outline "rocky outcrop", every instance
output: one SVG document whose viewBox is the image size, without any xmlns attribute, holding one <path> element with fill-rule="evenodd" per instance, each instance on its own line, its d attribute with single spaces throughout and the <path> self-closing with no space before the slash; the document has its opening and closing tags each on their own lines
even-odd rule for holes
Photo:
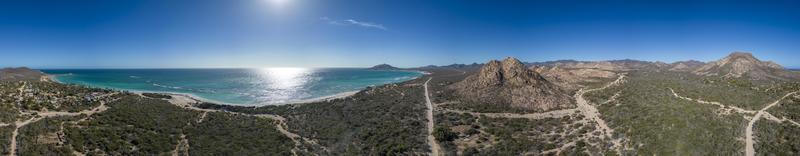
<svg viewBox="0 0 800 156">
<path fill-rule="evenodd" d="M 40 80 L 47 75 L 41 72 L 42 71 L 35 70 L 25 67 L 20 67 L 18 68 L 6 68 L 0 69 L 0 81 L 20 81 L 27 80 L 36 81 Z"/>
<path fill-rule="evenodd" d="M 529 110 L 542 111 L 574 107 L 574 102 L 570 95 L 563 89 L 545 79 L 541 74 L 526 68 L 518 59 L 508 57 L 502 61 L 493 60 L 487 63 L 475 74 L 468 77 L 462 81 L 447 87 L 453 90 L 462 98 L 473 103 L 493 105 L 500 105 Z"/>
<path fill-rule="evenodd" d="M 787 70 L 781 66 L 771 61 L 762 61 L 754 57 L 751 53 L 741 52 L 735 52 L 720 60 L 708 63 L 692 72 L 698 75 L 711 76 L 722 76 L 728 78 L 746 78 L 756 80 L 777 80 L 794 79 L 798 78 L 798 75 Z"/>
</svg>

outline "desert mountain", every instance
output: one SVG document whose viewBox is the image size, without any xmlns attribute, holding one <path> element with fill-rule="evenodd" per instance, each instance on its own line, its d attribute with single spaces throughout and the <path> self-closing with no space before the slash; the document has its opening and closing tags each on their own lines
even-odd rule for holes
<svg viewBox="0 0 800 156">
<path fill-rule="evenodd" d="M 735 52 L 720 60 L 711 62 L 692 72 L 696 74 L 707 76 L 721 76 L 731 78 L 740 78 L 742 77 L 757 80 L 781 80 L 798 78 L 798 75 L 787 70 L 783 67 L 771 61 L 762 61 L 754 57 L 751 53 L 739 52 Z"/>
<path fill-rule="evenodd" d="M 694 60 L 691 60 L 687 61 L 680 61 L 670 64 L 670 71 L 693 71 L 697 69 L 698 68 L 699 68 L 706 64 L 703 62 L 698 61 Z"/>
<path fill-rule="evenodd" d="M 571 90 L 576 90 L 582 87 L 579 83 L 594 82 L 598 82 L 604 79 L 611 79 L 617 77 L 617 73 L 605 70 L 598 69 L 594 68 L 570 68 L 566 69 L 558 66 L 551 67 L 545 66 L 534 66 L 529 68 L 536 72 L 541 74 L 545 79 L 566 89 Z"/>
<path fill-rule="evenodd" d="M 471 102 L 482 104 L 510 106 L 511 107 L 539 111 L 543 111 L 566 108 L 572 107 L 574 103 L 570 95 L 565 90 L 543 78 L 541 74 L 526 68 L 519 60 L 509 57 L 502 61 L 493 60 L 487 63 L 475 74 L 468 77 L 462 81 L 447 87 L 455 90 L 457 94 Z"/>
<path fill-rule="evenodd" d="M 531 66 L 539 66 L 558 67 L 566 69 L 593 69 L 611 71 L 625 71 L 638 69 L 653 68 L 666 65 L 665 63 L 652 62 L 626 59 L 624 60 L 596 61 L 586 61 L 564 60 L 528 63 Z"/>
<path fill-rule="evenodd" d="M 376 65 L 370 68 L 367 69 L 374 70 L 400 70 L 400 68 L 395 67 L 388 64 L 378 64 L 380 65 Z"/>
<path fill-rule="evenodd" d="M 0 69 L 0 81 L 11 81 L 30 80 L 41 80 L 45 74 L 40 71 L 31 69 L 26 67 L 20 67 L 18 68 L 6 68 Z"/>
</svg>

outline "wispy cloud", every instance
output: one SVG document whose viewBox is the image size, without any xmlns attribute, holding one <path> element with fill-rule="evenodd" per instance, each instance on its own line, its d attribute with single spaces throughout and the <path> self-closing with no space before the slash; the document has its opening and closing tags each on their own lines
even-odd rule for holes
<svg viewBox="0 0 800 156">
<path fill-rule="evenodd" d="M 341 20 L 337 20 L 326 17 L 321 17 L 320 19 L 327 22 L 327 23 L 332 25 L 347 26 L 353 25 L 367 28 L 371 28 L 383 30 L 388 30 L 386 27 L 381 24 L 374 23 L 370 22 L 359 21 L 352 19 Z"/>
</svg>

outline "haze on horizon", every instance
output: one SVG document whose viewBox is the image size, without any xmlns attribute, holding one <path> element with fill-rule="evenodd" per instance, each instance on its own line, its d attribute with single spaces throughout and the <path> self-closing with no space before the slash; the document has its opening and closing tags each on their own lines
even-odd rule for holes
<svg viewBox="0 0 800 156">
<path fill-rule="evenodd" d="M 758 59 L 775 61 L 785 67 L 800 68 L 800 8 L 800 1 L 561 1 L 510 1 L 445 0 L 439 1 L 414 0 L 394 1 L 351 0 L 107 0 L 68 1 L 54 0 L 7 0 L 0 3 L 0 67 L 25 66 L 36 68 L 189 68 L 212 67 L 364 67 L 382 63 L 403 67 L 481 62 L 511 55 L 525 61 L 547 61 L 564 59 L 593 60 L 632 59 L 671 62 L 685 60 L 713 61 L 735 51 L 752 52 Z"/>
</svg>

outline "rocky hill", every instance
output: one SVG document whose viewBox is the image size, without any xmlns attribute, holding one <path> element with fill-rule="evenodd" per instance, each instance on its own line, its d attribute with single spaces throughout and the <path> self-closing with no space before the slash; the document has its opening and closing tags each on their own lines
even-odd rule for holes
<svg viewBox="0 0 800 156">
<path fill-rule="evenodd" d="M 388 64 L 378 64 L 380 65 L 376 65 L 370 68 L 367 69 L 374 70 L 401 70 L 401 68 L 399 68 L 392 66 Z"/>
<path fill-rule="evenodd" d="M 746 78 L 756 80 L 778 80 L 795 79 L 799 77 L 798 75 L 787 70 L 782 66 L 770 61 L 762 61 L 754 57 L 751 53 L 741 52 L 734 52 L 724 58 L 717 61 L 710 62 L 694 71 L 692 72 L 698 75 L 711 76 L 721 76 L 729 78 Z"/>
<path fill-rule="evenodd" d="M 502 61 L 493 60 L 487 63 L 475 74 L 468 77 L 462 81 L 447 87 L 454 90 L 464 99 L 473 103 L 492 105 L 508 106 L 514 108 L 538 111 L 543 111 L 573 107 L 574 103 L 570 95 L 565 90 L 543 78 L 541 74 L 527 68 L 517 59 L 508 57 Z"/>
<path fill-rule="evenodd" d="M 40 71 L 31 69 L 26 67 L 20 67 L 18 68 L 6 68 L 0 69 L 0 81 L 11 81 L 30 80 L 40 80 L 46 75 Z"/>
<path fill-rule="evenodd" d="M 680 61 L 670 64 L 670 71 L 693 71 L 697 69 L 698 68 L 699 68 L 706 64 L 703 62 L 698 61 L 694 60 L 691 60 L 687 61 Z"/>
</svg>

